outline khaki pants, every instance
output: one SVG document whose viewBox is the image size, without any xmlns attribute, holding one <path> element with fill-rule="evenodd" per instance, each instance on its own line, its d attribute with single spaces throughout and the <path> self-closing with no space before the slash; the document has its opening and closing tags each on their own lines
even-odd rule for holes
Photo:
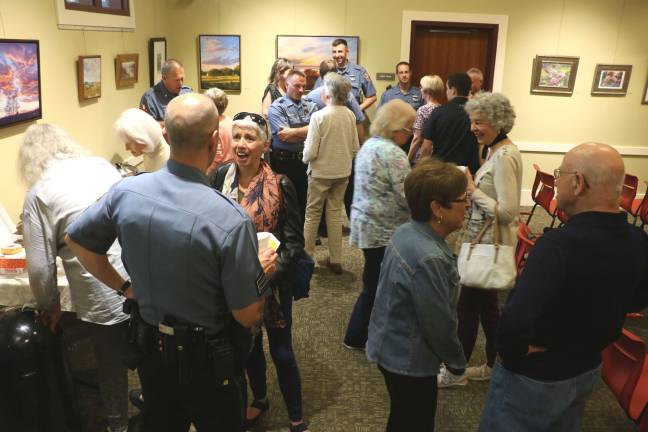
<svg viewBox="0 0 648 432">
<path fill-rule="evenodd" d="M 328 234 L 329 262 L 340 264 L 342 251 L 342 228 L 343 222 L 342 215 L 342 211 L 344 207 L 344 195 L 348 181 L 348 177 L 336 179 L 327 179 L 315 178 L 309 175 L 308 180 L 308 190 L 304 229 L 305 249 L 309 255 L 314 256 L 315 243 L 319 224 L 322 214 L 324 203 L 326 203 L 326 221 Z"/>
</svg>

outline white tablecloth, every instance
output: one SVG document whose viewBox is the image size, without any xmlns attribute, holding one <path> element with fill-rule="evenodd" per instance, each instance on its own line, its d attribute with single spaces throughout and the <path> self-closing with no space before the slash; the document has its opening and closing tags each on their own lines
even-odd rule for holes
<svg viewBox="0 0 648 432">
<path fill-rule="evenodd" d="M 0 275 L 0 305 L 7 306 L 35 306 L 35 300 L 30 289 L 28 277 L 27 272 L 17 275 Z M 60 293 L 61 308 L 65 311 L 73 311 L 70 299 L 69 284 L 63 273 L 59 270 L 58 285 Z"/>
</svg>

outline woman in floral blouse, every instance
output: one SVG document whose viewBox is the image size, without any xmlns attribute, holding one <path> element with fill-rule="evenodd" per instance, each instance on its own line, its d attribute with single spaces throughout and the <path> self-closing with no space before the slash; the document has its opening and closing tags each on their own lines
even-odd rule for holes
<svg viewBox="0 0 648 432">
<path fill-rule="evenodd" d="M 409 160 L 401 148 L 408 140 L 411 135 L 416 113 L 410 105 L 400 100 L 392 100 L 380 108 L 374 121 L 371 126 L 372 137 L 363 144 L 355 159 L 355 180 L 351 219 L 350 245 L 362 248 L 365 264 L 363 274 L 363 289 L 357 300 L 349 322 L 343 344 L 350 349 L 364 349 L 367 339 L 368 326 L 373 305 L 382 261 L 386 247 L 397 227 L 409 220 L 410 214 L 404 192 L 404 181 L 410 170 Z"/>
<path fill-rule="evenodd" d="M 423 141 L 422 134 L 422 130 L 425 123 L 428 119 L 434 109 L 440 106 L 445 91 L 445 87 L 442 79 L 436 75 L 425 75 L 420 81 L 421 89 L 423 96 L 427 103 L 418 108 L 415 121 L 413 127 L 413 137 L 408 156 L 409 160 L 415 163 L 420 157 L 419 153 L 420 147 Z"/>
</svg>

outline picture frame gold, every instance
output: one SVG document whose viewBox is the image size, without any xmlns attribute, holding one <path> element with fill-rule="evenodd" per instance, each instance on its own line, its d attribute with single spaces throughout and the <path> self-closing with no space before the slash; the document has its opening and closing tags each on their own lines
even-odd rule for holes
<svg viewBox="0 0 648 432">
<path fill-rule="evenodd" d="M 591 92 L 592 96 L 626 96 L 633 65 L 623 65 L 597 64 L 595 68 Z"/>
<path fill-rule="evenodd" d="M 118 54 L 115 59 L 115 77 L 116 87 L 119 88 L 130 86 L 138 82 L 138 76 L 139 54 Z"/>
<path fill-rule="evenodd" d="M 531 94 L 570 96 L 573 94 L 574 88 L 579 62 L 579 57 L 567 56 L 544 56 L 538 55 L 533 59 L 533 64 L 531 84 Z"/>
<path fill-rule="evenodd" d="M 84 101 L 101 97 L 101 55 L 89 55 L 87 56 L 79 56 L 77 61 L 78 83 L 78 95 L 79 101 Z"/>
</svg>

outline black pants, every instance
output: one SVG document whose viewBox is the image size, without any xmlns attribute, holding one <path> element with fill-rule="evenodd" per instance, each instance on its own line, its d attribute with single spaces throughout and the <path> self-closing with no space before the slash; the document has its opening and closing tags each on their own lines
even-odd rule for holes
<svg viewBox="0 0 648 432">
<path fill-rule="evenodd" d="M 299 203 L 299 210 L 303 221 L 305 217 L 305 211 L 307 199 L 308 182 L 306 173 L 307 167 L 301 160 L 294 158 L 285 158 L 279 155 L 278 151 L 273 151 L 271 158 L 271 167 L 275 173 L 286 175 L 294 185 Z"/>
<path fill-rule="evenodd" d="M 499 311 L 497 291 L 462 286 L 460 296 L 457 307 L 458 319 L 458 337 L 463 347 L 464 352 L 467 362 L 470 358 L 477 338 L 479 322 L 481 321 L 482 326 L 486 339 L 486 354 L 488 366 L 493 367 L 497 352 L 496 353 L 495 341 L 497 328 L 499 317 Z"/>
<path fill-rule="evenodd" d="M 192 376 L 186 384 L 179 384 L 177 365 L 165 363 L 159 350 L 155 350 L 142 360 L 138 368 L 144 399 L 146 403 L 143 413 L 144 431 L 149 432 L 187 432 L 192 422 L 199 431 L 239 432 L 244 416 L 245 405 L 243 400 L 242 385 L 241 381 L 231 380 L 229 385 L 217 387 L 211 361 L 205 355 L 195 360 Z"/>
<path fill-rule="evenodd" d="M 434 431 L 437 402 L 437 376 L 416 377 L 396 374 L 386 370 L 379 365 L 379 369 L 383 375 L 390 399 L 390 410 L 386 432 L 403 432 L 407 431 L 426 432 Z"/>
<path fill-rule="evenodd" d="M 363 284 L 363 288 L 356 302 L 347 327 L 344 343 L 352 347 L 361 348 L 365 347 L 368 336 L 368 328 L 376 294 L 381 265 L 385 251 L 385 247 L 362 249 L 364 257 Z"/>
</svg>

